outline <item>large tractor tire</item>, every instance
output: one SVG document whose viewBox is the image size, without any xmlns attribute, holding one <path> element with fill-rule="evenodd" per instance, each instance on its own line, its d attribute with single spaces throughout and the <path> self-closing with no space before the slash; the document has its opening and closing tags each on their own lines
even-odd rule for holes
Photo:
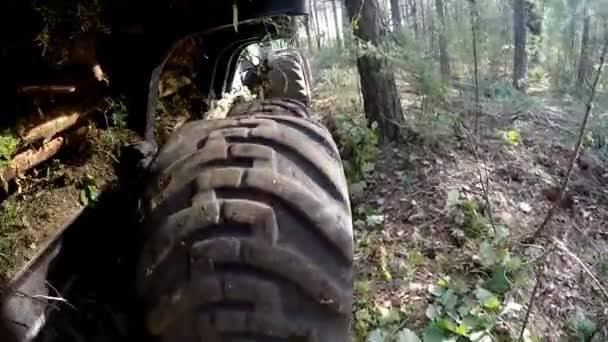
<svg viewBox="0 0 608 342">
<path fill-rule="evenodd" d="M 144 245 L 138 268 L 137 285 L 146 309 L 146 329 L 162 342 L 227 341 L 236 342 L 257 341 L 348 342 L 350 338 L 353 293 L 352 288 L 353 235 L 349 199 L 341 161 L 335 143 L 326 129 L 310 119 L 306 108 L 300 101 L 275 99 L 252 104 L 245 109 L 233 111 L 228 119 L 192 122 L 177 130 L 165 145 L 152 165 L 152 180 L 142 199 Z"/>
<path fill-rule="evenodd" d="M 241 69 L 245 70 L 243 77 L 243 83 L 253 91 L 262 85 L 260 83 L 269 82 L 263 86 L 267 92 L 264 95 L 266 99 L 279 99 L 286 98 L 298 100 L 306 105 L 310 103 L 312 92 L 312 76 L 309 62 L 306 56 L 295 49 L 285 49 L 283 50 L 273 51 L 269 53 L 267 63 L 263 63 L 259 66 L 254 66 L 249 62 L 243 62 Z M 267 71 L 262 66 L 267 64 Z"/>
<path fill-rule="evenodd" d="M 310 103 L 311 95 L 311 72 L 308 60 L 305 55 L 294 49 L 285 49 L 273 53 L 271 60 L 271 67 L 268 77 L 271 85 L 268 98 L 289 98 L 301 101 L 306 104 Z"/>
</svg>

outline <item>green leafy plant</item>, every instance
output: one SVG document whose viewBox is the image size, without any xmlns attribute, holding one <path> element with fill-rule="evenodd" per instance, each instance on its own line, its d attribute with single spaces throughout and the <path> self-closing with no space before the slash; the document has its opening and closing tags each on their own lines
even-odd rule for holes
<svg viewBox="0 0 608 342">
<path fill-rule="evenodd" d="M 428 341 L 495 341 L 493 330 L 500 325 L 504 313 L 502 301 L 498 295 L 480 286 L 468 287 L 462 283 L 454 282 L 447 276 L 438 280 L 436 284 L 429 288 L 432 298 L 432 302 L 426 310 L 426 315 L 429 320 L 429 324 L 425 330 L 423 340 Z"/>
<path fill-rule="evenodd" d="M 80 191 L 80 201 L 82 205 L 87 206 L 92 203 L 96 201 L 100 193 L 97 180 L 93 177 L 88 175 L 83 178 L 79 185 Z"/>
<path fill-rule="evenodd" d="M 124 98 L 117 99 L 110 99 L 111 122 L 113 126 L 121 129 L 126 127 L 127 125 L 128 109 L 125 103 Z"/>
<path fill-rule="evenodd" d="M 585 313 L 582 309 L 578 308 L 567 317 L 565 326 L 570 341 L 590 342 L 597 332 L 598 331 L 598 327 L 597 323 L 590 319 Z"/>
<path fill-rule="evenodd" d="M 13 224 L 18 217 L 18 208 L 16 205 L 9 202 L 4 202 L 0 207 L 0 234 L 3 229 Z"/>
<path fill-rule="evenodd" d="M 486 237 L 489 231 L 489 219 L 480 211 L 480 207 L 477 201 L 470 199 L 462 198 L 460 193 L 456 190 L 455 190 L 448 193 L 447 206 L 451 217 L 453 221 L 458 227 L 453 229 L 453 234 L 458 238 L 464 238 L 466 237 L 473 238 Z"/>
<path fill-rule="evenodd" d="M 4 131 L 0 136 L 0 167 L 6 165 L 11 159 L 18 146 L 18 141 L 10 131 Z"/>
<path fill-rule="evenodd" d="M 377 136 L 375 132 L 377 125 L 375 123 L 368 127 L 365 118 L 355 118 L 345 115 L 341 115 L 336 118 L 336 126 L 344 159 L 344 167 L 346 176 L 349 183 L 355 183 L 364 180 L 375 168 L 375 164 L 377 153 Z"/>
<path fill-rule="evenodd" d="M 372 230 L 381 227 L 384 221 L 384 216 L 377 208 L 372 206 L 368 204 L 362 204 L 354 210 L 355 217 L 354 218 L 354 224 L 355 228 L 367 230 Z"/>
</svg>

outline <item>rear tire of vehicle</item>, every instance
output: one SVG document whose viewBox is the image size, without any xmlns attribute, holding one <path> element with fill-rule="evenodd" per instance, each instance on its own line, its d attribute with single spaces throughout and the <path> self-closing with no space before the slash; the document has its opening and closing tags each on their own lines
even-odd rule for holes
<svg viewBox="0 0 608 342">
<path fill-rule="evenodd" d="M 294 100 L 271 100 L 253 104 L 227 119 L 193 122 L 185 125 L 173 134 L 152 165 L 153 178 L 142 199 L 144 244 L 137 275 L 137 287 L 147 311 L 146 322 L 148 331 L 162 341 L 180 342 L 203 341 L 273 341 L 350 342 L 350 326 L 352 313 L 353 249 L 352 225 L 349 199 L 343 169 L 336 145 L 325 128 L 309 119 L 306 107 Z"/>
</svg>

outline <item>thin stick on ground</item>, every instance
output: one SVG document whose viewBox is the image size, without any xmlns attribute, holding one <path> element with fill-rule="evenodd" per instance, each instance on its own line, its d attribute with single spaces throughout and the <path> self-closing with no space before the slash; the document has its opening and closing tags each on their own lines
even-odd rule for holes
<svg viewBox="0 0 608 342">
<path fill-rule="evenodd" d="M 531 296 L 530 300 L 522 326 L 519 337 L 518 341 L 523 341 L 523 337 L 526 329 L 529 322 L 530 317 L 534 304 L 535 298 L 540 288 L 541 279 L 543 271 L 544 263 L 544 258 L 542 263 L 537 266 L 536 277 L 535 284 Z"/>
<path fill-rule="evenodd" d="M 559 193 L 554 205 L 550 209 L 542 223 L 539 226 L 531 238 L 532 241 L 536 240 L 544 234 L 547 228 L 549 223 L 560 206 L 562 201 L 563 196 L 568 185 L 573 171 L 574 166 L 578 157 L 585 134 L 587 123 L 593 108 L 593 104 L 595 99 L 597 87 L 601 78 L 607 52 L 608 48 L 608 36 L 605 41 L 598 68 L 591 90 L 591 94 L 586 106 L 586 111 L 578 135 L 575 147 L 575 150 L 569 161 L 569 166 L 567 172 L 561 185 Z"/>
<path fill-rule="evenodd" d="M 565 243 L 553 237 L 553 239 L 557 247 L 580 265 L 583 270 L 593 281 L 596 285 L 599 291 L 608 299 L 608 292 L 601 282 L 593 273 L 581 259 L 568 249 Z"/>
</svg>

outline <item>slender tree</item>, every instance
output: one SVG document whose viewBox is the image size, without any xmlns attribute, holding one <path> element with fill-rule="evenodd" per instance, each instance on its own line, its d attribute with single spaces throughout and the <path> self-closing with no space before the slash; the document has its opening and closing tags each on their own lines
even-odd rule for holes
<svg viewBox="0 0 608 342">
<path fill-rule="evenodd" d="M 420 0 L 420 7 L 419 5 L 420 12 L 421 24 L 423 48 L 426 50 L 427 48 L 427 41 L 428 33 L 426 20 L 425 9 L 424 0 Z"/>
<path fill-rule="evenodd" d="M 342 48 L 343 47 L 343 43 L 341 38 L 340 29 L 339 15 L 336 3 L 336 0 L 331 0 L 333 16 L 334 18 L 334 23 L 336 35 L 336 43 L 338 48 Z"/>
<path fill-rule="evenodd" d="M 585 81 L 589 78 L 593 68 L 590 53 L 591 53 L 590 42 L 590 35 L 591 17 L 588 5 L 585 0 L 585 3 L 583 9 L 583 30 L 581 42 L 581 47 L 577 73 L 576 84 L 577 91 L 581 91 Z"/>
<path fill-rule="evenodd" d="M 410 0 L 410 9 L 411 9 L 410 13 L 412 26 L 414 33 L 416 43 L 418 48 L 419 48 L 420 40 L 420 32 L 418 24 L 417 7 L 417 0 Z"/>
<path fill-rule="evenodd" d="M 515 88 L 523 92 L 527 91 L 526 77 L 527 79 L 528 65 L 527 38 L 526 17 L 527 17 L 525 0 L 513 0 L 513 11 L 514 25 L 513 29 L 514 39 L 513 75 L 513 84 Z"/>
<path fill-rule="evenodd" d="M 321 41 L 321 36 L 319 22 L 317 8 L 316 0 L 310 0 L 309 2 L 311 17 L 312 15 L 313 26 L 315 30 L 316 41 L 318 50 L 320 51 L 322 46 Z"/>
<path fill-rule="evenodd" d="M 440 71 L 441 77 L 444 82 L 449 82 L 450 74 L 450 59 L 447 47 L 446 30 L 446 23 L 444 11 L 444 4 L 443 0 L 435 0 L 435 4 L 438 18 L 439 18 L 439 42 L 440 64 Z"/>
<path fill-rule="evenodd" d="M 325 34 L 328 44 L 331 39 L 330 28 L 331 27 L 330 20 L 328 14 L 327 6 L 323 6 L 322 13 L 323 11 L 323 14 Z"/>
<path fill-rule="evenodd" d="M 391 13 L 393 29 L 394 30 L 396 31 L 401 29 L 402 25 L 401 12 L 400 4 L 400 0 L 391 0 Z"/>
<path fill-rule="evenodd" d="M 380 141 L 385 143 L 400 140 L 400 125 L 404 120 L 393 72 L 387 58 L 382 53 L 386 47 L 386 32 L 383 27 L 380 8 L 377 0 L 346 0 L 346 6 L 351 20 L 357 23 L 354 27 L 354 35 L 364 42 L 368 42 L 381 52 L 364 54 L 357 59 L 357 63 L 360 76 L 365 112 L 369 122 L 377 122 Z"/>
<path fill-rule="evenodd" d="M 307 44 L 308 50 L 312 52 L 313 50 L 313 40 L 310 25 L 310 15 L 307 15 L 304 19 L 304 24 L 306 35 L 307 40 Z"/>
</svg>

